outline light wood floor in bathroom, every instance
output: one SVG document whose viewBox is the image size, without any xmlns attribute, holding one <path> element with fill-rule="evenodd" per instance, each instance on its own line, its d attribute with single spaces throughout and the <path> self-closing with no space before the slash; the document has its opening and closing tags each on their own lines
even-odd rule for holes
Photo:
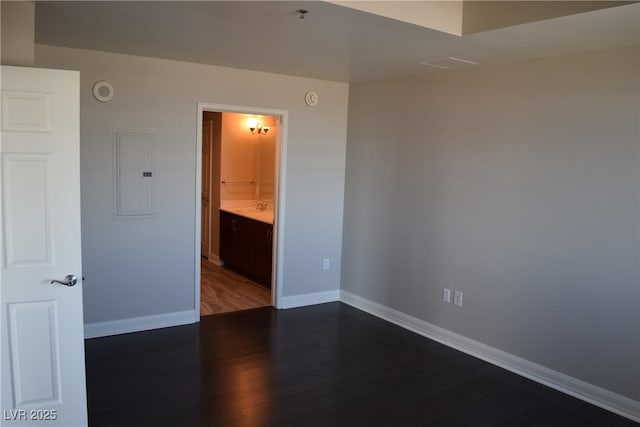
<svg viewBox="0 0 640 427">
<path fill-rule="evenodd" d="M 214 264 L 203 258 L 201 264 L 201 316 L 263 307 L 271 305 L 271 294 L 270 290 L 228 269 Z"/>
</svg>

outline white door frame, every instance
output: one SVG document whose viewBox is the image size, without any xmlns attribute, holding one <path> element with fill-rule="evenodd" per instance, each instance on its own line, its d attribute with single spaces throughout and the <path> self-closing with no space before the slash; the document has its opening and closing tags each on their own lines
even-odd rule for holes
<svg viewBox="0 0 640 427">
<path fill-rule="evenodd" d="M 197 116 L 195 196 L 195 255 L 194 270 L 195 281 L 194 285 L 195 293 L 195 320 L 200 321 L 201 277 L 201 200 L 200 195 L 202 188 L 202 119 L 204 111 L 263 115 L 276 116 L 279 123 L 276 144 L 275 185 L 274 204 L 274 230 L 272 266 L 272 305 L 276 308 L 282 308 L 283 280 L 283 267 L 285 211 L 284 213 L 286 186 L 286 170 L 288 123 L 288 110 L 220 104 L 199 102 Z"/>
</svg>

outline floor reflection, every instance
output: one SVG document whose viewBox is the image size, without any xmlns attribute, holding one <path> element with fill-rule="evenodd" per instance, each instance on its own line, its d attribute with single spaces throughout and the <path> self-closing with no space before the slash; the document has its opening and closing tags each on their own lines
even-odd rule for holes
<svg viewBox="0 0 640 427">
<path fill-rule="evenodd" d="M 271 365 L 271 355 L 274 343 L 271 337 L 273 330 L 271 323 L 274 319 L 273 308 L 266 308 L 243 312 L 242 320 L 230 313 L 226 319 L 215 315 L 215 319 L 203 318 L 203 323 L 211 322 L 224 323 L 226 327 L 200 328 L 200 334 L 203 387 L 208 398 L 201 408 L 206 418 L 216 425 L 234 427 L 238 426 L 249 427 L 261 427 L 268 425 L 270 404 L 269 395 L 269 388 Z M 247 324 L 254 324 L 256 328 L 246 327 Z"/>
</svg>

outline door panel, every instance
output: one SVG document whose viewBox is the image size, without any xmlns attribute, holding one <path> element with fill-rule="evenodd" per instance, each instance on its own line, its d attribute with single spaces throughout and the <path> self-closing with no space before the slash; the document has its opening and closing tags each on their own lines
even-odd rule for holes
<svg viewBox="0 0 640 427">
<path fill-rule="evenodd" d="M 16 407 L 38 404 L 38 405 L 59 404 L 60 395 L 59 384 L 59 344 L 56 338 L 59 333 L 56 301 L 38 301 L 26 303 L 14 303 L 8 305 L 9 319 L 9 344 L 13 375 L 11 379 L 14 385 L 14 391 L 13 396 Z"/>
<path fill-rule="evenodd" d="M 79 72 L 2 66 L 2 105 L 1 190 L 2 258 L 0 304 L 0 322 L 1 344 L 0 360 L 2 381 L 1 404 L 3 412 L 2 425 L 87 426 L 82 303 L 82 280 L 80 224 L 79 123 Z M 69 274 L 79 277 L 75 286 L 52 284 L 51 280 L 62 280 Z"/>
<path fill-rule="evenodd" d="M 8 154 L 3 154 L 3 187 L 5 199 L 5 208 L 4 217 L 6 234 L 5 235 L 6 263 L 8 268 L 21 266 L 52 265 L 54 261 L 51 245 L 52 240 L 50 194 L 48 185 L 50 181 L 49 166 L 49 156 L 36 154 Z"/>
<path fill-rule="evenodd" d="M 2 98 L 3 102 L 2 109 L 3 113 L 2 128 L 6 131 L 50 132 L 51 128 L 51 99 L 50 94 L 30 91 L 16 91 L 4 90 Z"/>
</svg>

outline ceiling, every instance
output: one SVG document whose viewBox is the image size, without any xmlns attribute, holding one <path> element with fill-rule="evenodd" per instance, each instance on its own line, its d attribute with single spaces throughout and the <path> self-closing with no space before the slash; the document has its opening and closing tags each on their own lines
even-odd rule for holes
<svg viewBox="0 0 640 427">
<path fill-rule="evenodd" d="M 273 2 L 269 1 L 195 1 L 101 2 L 89 1 L 53 2 L 36 2 L 35 31 L 36 43 L 105 51 L 232 67 L 346 82 L 357 82 L 443 71 L 440 67 L 424 66 L 421 62 L 453 57 L 469 60 L 483 65 L 576 53 L 591 50 L 640 45 L 640 4 L 631 4 L 486 31 L 460 37 L 420 26 L 324 2 L 292 1 Z M 296 9 L 305 9 L 309 11 L 305 19 L 299 19 Z"/>
</svg>

